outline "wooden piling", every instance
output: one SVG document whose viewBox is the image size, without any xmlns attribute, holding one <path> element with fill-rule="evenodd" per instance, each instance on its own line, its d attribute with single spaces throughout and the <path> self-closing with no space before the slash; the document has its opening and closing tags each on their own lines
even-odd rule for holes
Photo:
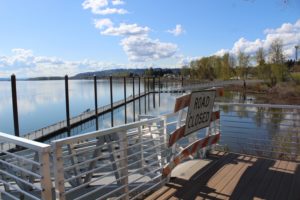
<svg viewBox="0 0 300 200">
<path fill-rule="evenodd" d="M 135 80 L 134 76 L 132 77 L 132 81 L 133 87 L 132 85 L 133 89 L 133 120 L 135 123 L 135 99 L 134 101 L 135 95 L 135 84 L 134 80 Z"/>
<path fill-rule="evenodd" d="M 125 119 L 125 124 L 127 124 L 127 104 L 126 89 L 126 77 L 124 77 L 124 119 L 125 117 L 124 121 Z"/>
<path fill-rule="evenodd" d="M 97 92 L 97 78 L 95 74 L 94 77 L 94 95 L 95 101 L 94 99 L 95 103 L 94 101 L 95 105 L 95 120 L 96 130 L 99 130 L 98 119 L 98 107 Z"/>
<path fill-rule="evenodd" d="M 150 110 L 150 77 L 148 77 L 148 81 L 147 85 L 148 89 L 148 110 Z"/>
<path fill-rule="evenodd" d="M 111 127 L 115 126 L 114 125 L 114 121 L 113 108 L 113 95 L 112 80 L 112 76 L 110 76 L 110 97 L 111 111 Z"/>
<path fill-rule="evenodd" d="M 153 97 L 153 108 L 157 107 L 155 105 L 155 78 L 153 75 L 153 84 L 152 82 L 153 86 L 153 91 L 152 89 Z"/>
<path fill-rule="evenodd" d="M 146 92 L 146 77 L 144 77 L 144 94 L 145 92 L 144 101 L 144 112 L 146 115 L 147 112 L 147 108 L 146 110 L 147 104 L 147 102 L 146 95 L 147 97 Z"/>
<path fill-rule="evenodd" d="M 70 116 L 69 101 L 69 94 L 68 79 L 68 75 L 65 75 L 65 96 L 66 110 L 66 114 L 67 130 L 67 134 L 69 138 L 71 134 L 69 133 L 71 133 L 70 122 Z"/>
<path fill-rule="evenodd" d="M 159 99 L 159 108 L 160 106 L 160 97 L 161 89 L 160 76 L 158 79 L 158 89 L 159 97 L 158 95 Z"/>
<path fill-rule="evenodd" d="M 14 128 L 15 136 L 19 137 L 20 136 L 19 131 L 19 125 L 18 114 L 17 97 L 16 80 L 16 78 L 14 74 L 12 75 L 11 76 L 11 81 L 12 97 L 13 114 L 14 124 Z"/>
<path fill-rule="evenodd" d="M 140 80 L 140 75 L 138 78 L 139 89 L 138 87 L 139 93 L 139 115 L 141 115 L 141 88 L 140 83 L 141 85 Z"/>
</svg>

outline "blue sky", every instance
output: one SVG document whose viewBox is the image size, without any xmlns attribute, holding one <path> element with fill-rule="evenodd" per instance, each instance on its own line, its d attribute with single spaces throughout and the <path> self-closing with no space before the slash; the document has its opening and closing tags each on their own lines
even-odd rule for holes
<svg viewBox="0 0 300 200">
<path fill-rule="evenodd" d="M 80 72 L 116 68 L 167 67 L 180 67 L 193 59 L 214 54 L 221 55 L 225 52 L 235 54 L 240 50 L 252 54 L 260 47 L 268 48 L 272 40 L 279 37 L 283 40 L 286 56 L 291 58 L 294 54 L 294 46 L 300 42 L 300 0 L 289 0 L 286 5 L 283 0 L 184 0 L 164 0 L 160 1 L 148 0 L 45 0 L 41 1 L 31 0 L 1 0 L 0 5 L 0 77 L 7 77 L 14 72 L 19 77 L 48 76 L 69 74 L 73 75 Z"/>
</svg>

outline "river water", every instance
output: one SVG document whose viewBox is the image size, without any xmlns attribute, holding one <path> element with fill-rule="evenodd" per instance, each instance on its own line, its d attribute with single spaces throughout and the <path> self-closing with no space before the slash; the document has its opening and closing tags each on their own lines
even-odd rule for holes
<svg viewBox="0 0 300 200">
<path fill-rule="evenodd" d="M 254 107 L 234 106 L 230 106 L 225 104 L 219 106 L 221 113 L 221 129 L 223 134 L 221 142 L 228 149 L 246 153 L 245 149 L 258 152 L 262 146 L 264 150 L 280 152 L 291 153 L 293 146 L 299 144 L 300 132 L 300 110 L 292 109 L 258 108 Z M 65 108 L 65 92 L 63 79 L 56 81 L 17 81 L 18 109 L 19 114 L 20 134 L 22 135 L 66 119 Z M 94 83 L 90 80 L 69 80 L 70 112 L 71 118 L 84 112 L 88 109 L 94 109 Z M 159 98 L 158 94 L 155 95 L 155 102 L 156 108 L 153 107 L 153 97 L 151 93 L 148 103 L 148 97 L 146 97 L 146 107 L 144 97 L 135 102 L 136 120 L 139 113 L 144 114 L 156 115 L 169 113 L 173 110 L 176 98 L 183 94 L 177 93 L 162 93 Z M 10 82 L 4 81 L 0 81 L 0 131 L 9 134 L 14 134 L 13 122 L 11 90 Z M 217 102 L 237 102 L 249 104 L 258 103 L 264 103 L 262 99 L 252 94 L 245 94 L 237 92 L 225 92 L 224 97 L 216 99 Z M 98 90 L 98 107 L 108 105 L 110 101 L 109 81 L 105 80 L 98 80 L 97 84 Z M 124 99 L 124 85 L 122 81 L 113 81 L 113 102 Z M 80 134 L 95 130 L 95 120 L 92 121 L 72 130 L 71 135 Z M 114 111 L 114 125 L 124 124 L 124 107 L 120 107 Z M 111 124 L 110 114 L 108 113 L 98 118 L 99 128 L 108 128 Z M 133 103 L 127 104 L 127 122 L 133 122 Z M 133 94 L 133 84 L 128 79 L 126 87 L 127 98 Z M 135 80 L 135 94 L 138 95 L 138 82 Z M 174 87 L 177 83 L 173 83 L 175 85 L 163 84 L 162 89 L 168 87 Z M 141 92 L 144 92 L 144 84 L 141 80 Z M 269 146 L 284 146 L 277 150 Z M 272 144 L 273 142 L 284 141 L 284 143 Z M 299 147 L 296 146 L 296 151 L 300 151 Z M 297 140 L 297 144 L 292 142 Z M 246 144 L 243 140 L 247 140 Z"/>
</svg>

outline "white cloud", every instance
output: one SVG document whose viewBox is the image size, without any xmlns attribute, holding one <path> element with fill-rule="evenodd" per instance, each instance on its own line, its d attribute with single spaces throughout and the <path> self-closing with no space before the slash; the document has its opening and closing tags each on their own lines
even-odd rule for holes
<svg viewBox="0 0 300 200">
<path fill-rule="evenodd" d="M 109 0 L 85 0 L 82 4 L 83 9 L 91 9 L 91 12 L 94 14 L 104 15 L 115 14 L 124 14 L 128 13 L 128 11 L 122 8 L 119 9 L 115 8 L 111 8 L 107 7 L 109 2 L 107 1 Z M 115 5 L 119 5 L 125 2 L 121 1 L 112 1 L 112 4 Z"/>
<path fill-rule="evenodd" d="M 300 43 L 300 18 L 295 24 L 287 23 L 282 24 L 279 28 L 273 29 L 268 29 L 264 30 L 265 37 L 264 39 L 248 40 L 243 37 L 236 41 L 231 49 L 228 50 L 222 49 L 215 53 L 215 55 L 222 55 L 226 52 L 228 52 L 234 55 L 237 55 L 238 51 L 242 51 L 246 53 L 251 55 L 255 55 L 255 53 L 259 48 L 263 47 L 266 51 L 269 49 L 272 42 L 273 41 L 278 38 L 282 40 L 283 44 L 283 49 L 285 54 L 287 58 L 293 58 L 294 54 L 294 46 Z"/>
<path fill-rule="evenodd" d="M 101 8 L 102 8 L 108 5 L 108 1 L 106 0 L 86 0 L 82 3 L 83 9 L 91 9 L 92 13 L 95 13 L 99 11 L 100 9 Z"/>
<path fill-rule="evenodd" d="M 71 76 L 81 72 L 94 71 L 124 67 L 132 68 L 131 64 L 122 64 L 102 62 L 87 59 L 82 61 L 73 61 L 65 60 L 55 57 L 39 56 L 35 56 L 31 50 L 21 49 L 12 49 L 12 55 L 6 56 L 8 55 L 0 55 L 0 64 L 1 70 L 0 77 L 8 77 L 13 73 L 20 77 L 26 77 L 49 76 L 62 76 L 66 74 Z"/>
<path fill-rule="evenodd" d="M 121 40 L 121 45 L 124 51 L 128 57 L 129 61 L 140 62 L 146 62 L 152 60 L 157 60 L 172 57 L 177 51 L 177 45 L 172 43 L 168 43 L 162 42 L 157 39 L 151 39 L 148 35 L 151 29 L 146 26 L 138 26 L 135 22 L 134 24 L 120 23 L 119 26 L 114 26 L 113 22 L 110 19 L 106 18 L 104 19 L 100 19 L 94 20 L 94 24 L 95 28 L 100 29 L 102 35 L 126 37 Z M 82 5 L 84 9 L 90 9 L 93 14 L 107 15 L 110 14 L 125 14 L 129 12 L 122 8 L 112 8 L 108 7 L 109 1 L 114 7 L 126 3 L 122 0 L 85 0 Z M 184 32 L 181 25 L 178 24 L 174 30 L 170 30 L 171 33 L 177 36 Z"/>
<path fill-rule="evenodd" d="M 113 23 L 110 19 L 106 18 L 104 19 L 95 19 L 94 22 L 95 28 L 99 29 L 103 29 L 105 27 L 112 27 L 113 25 Z"/>
<path fill-rule="evenodd" d="M 186 57 L 182 55 L 181 56 L 177 56 L 178 60 L 179 58 L 177 65 L 178 67 L 187 66 L 189 65 L 191 61 L 198 60 L 202 58 L 201 56 L 197 56 L 193 57 L 187 56 Z"/>
<path fill-rule="evenodd" d="M 178 24 L 177 24 L 175 28 L 171 30 L 167 30 L 167 32 L 168 32 L 174 35 L 174 36 L 178 36 L 184 33 L 185 31 L 182 27 L 182 25 Z"/>
<path fill-rule="evenodd" d="M 120 8 L 122 9 L 112 8 L 107 8 L 103 9 L 99 9 L 95 12 L 92 13 L 102 15 L 117 14 L 127 14 L 128 12 L 127 10 Z"/>
<path fill-rule="evenodd" d="M 151 60 L 156 60 L 164 58 L 168 58 L 172 56 L 176 53 L 177 49 L 177 45 L 176 45 L 172 43 L 164 43 L 159 41 L 158 39 L 154 40 L 150 38 L 147 36 L 132 36 L 122 39 L 121 44 L 130 61 L 139 62 L 145 62 Z"/>
<path fill-rule="evenodd" d="M 150 30 L 150 28 L 146 27 L 141 27 L 136 24 L 128 24 L 122 23 L 118 26 L 120 27 L 109 27 L 105 30 L 100 33 L 104 35 L 117 36 L 124 36 L 141 35 L 146 35 Z"/>
<path fill-rule="evenodd" d="M 115 5 L 121 5 L 125 4 L 125 2 L 121 0 L 112 0 L 112 4 Z"/>
</svg>

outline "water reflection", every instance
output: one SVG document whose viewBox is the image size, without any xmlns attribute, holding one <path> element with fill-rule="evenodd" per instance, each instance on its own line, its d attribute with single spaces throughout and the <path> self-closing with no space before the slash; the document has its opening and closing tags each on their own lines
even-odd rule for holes
<svg viewBox="0 0 300 200">
<path fill-rule="evenodd" d="M 284 159 L 300 159 L 296 156 L 299 155 L 300 145 L 299 138 L 300 140 L 300 109 L 275 108 L 257 107 L 249 105 L 236 106 L 234 105 L 222 105 L 220 108 L 222 112 L 221 116 L 222 144 L 227 146 L 228 150 L 244 153 L 249 153 L 261 156 L 265 156 Z"/>
</svg>

